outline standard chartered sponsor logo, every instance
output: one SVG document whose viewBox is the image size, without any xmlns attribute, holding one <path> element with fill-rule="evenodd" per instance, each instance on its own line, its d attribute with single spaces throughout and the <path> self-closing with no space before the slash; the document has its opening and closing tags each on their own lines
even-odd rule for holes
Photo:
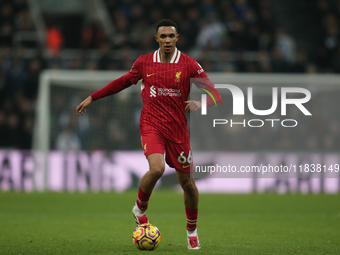
<svg viewBox="0 0 340 255">
<path fill-rule="evenodd" d="M 150 89 L 150 97 L 156 97 L 156 90 L 154 86 L 151 86 Z"/>
<path fill-rule="evenodd" d="M 181 95 L 180 89 L 166 88 L 159 88 L 158 91 L 158 96 L 176 96 L 180 97 Z"/>
<path fill-rule="evenodd" d="M 153 85 L 150 88 L 150 97 L 162 96 L 175 96 L 179 97 L 181 96 L 181 92 L 180 89 L 166 88 L 160 88 L 156 89 Z"/>
</svg>

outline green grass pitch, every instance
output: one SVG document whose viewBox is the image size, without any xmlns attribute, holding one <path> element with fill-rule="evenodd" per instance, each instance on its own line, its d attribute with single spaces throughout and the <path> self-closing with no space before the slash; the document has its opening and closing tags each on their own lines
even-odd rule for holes
<svg viewBox="0 0 340 255">
<path fill-rule="evenodd" d="M 157 250 L 149 252 L 156 254 L 311 254 L 340 254 L 340 195 L 260 194 L 235 195 L 213 194 L 201 194 L 199 208 L 198 231 L 202 248 L 198 251 L 187 251 L 186 235 L 186 220 L 182 194 L 168 190 L 155 190 L 151 197 L 148 213 L 149 220 L 160 229 L 162 237 L 161 243 Z M 144 254 L 148 251 L 138 251 L 132 243 L 132 235 L 135 225 L 131 212 L 137 194 L 135 190 L 122 193 L 11 193 L 0 193 L 0 254 Z"/>
</svg>

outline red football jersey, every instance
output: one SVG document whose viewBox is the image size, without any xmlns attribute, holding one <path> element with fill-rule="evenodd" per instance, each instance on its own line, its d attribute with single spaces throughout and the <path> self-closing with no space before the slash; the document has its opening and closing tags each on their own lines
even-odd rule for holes
<svg viewBox="0 0 340 255">
<path fill-rule="evenodd" d="M 190 78 L 208 78 L 203 69 L 195 60 L 180 51 L 176 48 L 170 63 L 161 63 L 159 50 L 146 55 L 142 55 L 137 59 L 128 73 L 119 79 L 111 83 L 105 88 L 91 95 L 94 100 L 117 92 L 137 82 L 142 78 L 141 92 L 143 103 L 143 107 L 140 118 L 140 133 L 153 130 L 160 132 L 166 139 L 176 143 L 185 143 L 189 141 L 189 135 L 185 108 L 188 98 L 190 90 Z M 213 85 L 210 80 L 207 85 L 207 83 L 200 87 L 213 91 Z"/>
</svg>

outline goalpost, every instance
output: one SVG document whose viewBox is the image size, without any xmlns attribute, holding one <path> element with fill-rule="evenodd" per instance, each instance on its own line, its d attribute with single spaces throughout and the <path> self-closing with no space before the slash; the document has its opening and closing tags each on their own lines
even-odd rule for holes
<svg viewBox="0 0 340 255">
<path fill-rule="evenodd" d="M 90 91 L 96 91 L 113 80 L 119 78 L 126 73 L 117 71 L 113 72 L 103 71 L 76 71 L 60 70 L 56 71 L 52 70 L 48 70 L 41 73 L 39 84 L 37 105 L 36 114 L 36 118 L 33 141 L 33 149 L 47 153 L 50 149 L 49 143 L 50 131 L 50 121 L 49 121 L 51 102 L 50 97 L 54 95 L 51 92 L 51 86 L 57 86 L 75 88 L 82 90 L 87 89 Z"/>
</svg>

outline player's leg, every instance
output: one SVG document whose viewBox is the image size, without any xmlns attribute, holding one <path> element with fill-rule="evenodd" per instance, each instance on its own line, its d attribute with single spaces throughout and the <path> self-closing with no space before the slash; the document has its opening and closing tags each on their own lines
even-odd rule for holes
<svg viewBox="0 0 340 255">
<path fill-rule="evenodd" d="M 155 153 L 148 155 L 147 159 L 149 164 L 149 171 L 144 174 L 141 180 L 138 193 L 138 197 L 135 205 L 132 210 L 137 226 L 144 223 L 148 223 L 148 219 L 146 215 L 146 211 L 148 206 L 149 199 L 154 188 L 157 182 L 164 173 L 165 166 L 164 159 L 164 155 L 160 153 Z"/>
<path fill-rule="evenodd" d="M 164 155 L 160 153 L 154 153 L 149 155 L 148 155 L 147 159 L 149 164 L 149 171 L 145 173 L 141 179 L 140 186 L 141 189 L 146 193 L 151 193 L 156 183 L 160 178 L 163 174 L 165 169 Z"/>
<path fill-rule="evenodd" d="M 193 169 L 192 158 L 191 152 L 190 143 L 180 144 L 173 143 L 168 141 L 166 151 L 166 161 L 168 165 L 176 169 L 177 176 L 180 184 L 184 192 L 184 198 L 185 208 L 187 219 L 187 225 L 188 249 L 200 249 L 200 244 L 197 235 L 197 224 L 198 206 L 199 194 L 194 179 L 190 177 L 190 173 Z"/>
<path fill-rule="evenodd" d="M 149 199 L 154 188 L 157 182 L 164 172 L 165 166 L 164 158 L 165 144 L 165 140 L 156 133 L 149 133 L 142 136 L 142 145 L 144 149 L 144 153 L 147 158 L 149 165 L 149 171 L 146 172 L 141 179 L 141 180 L 138 192 L 138 196 L 135 205 L 132 210 L 133 215 L 135 219 L 137 225 L 148 223 L 148 219 L 146 215 L 146 211 L 148 206 Z"/>
<path fill-rule="evenodd" d="M 197 187 L 193 178 L 190 178 L 190 173 L 184 173 L 178 170 L 176 172 L 180 184 L 184 192 L 184 200 L 185 208 L 187 219 L 187 227 L 188 249 L 200 249 L 200 243 L 198 238 L 197 229 L 198 204 L 199 198 L 199 193 Z"/>
<path fill-rule="evenodd" d="M 184 199 L 185 207 L 191 210 L 198 208 L 199 193 L 194 179 L 190 177 L 190 173 L 185 173 L 178 170 L 176 171 L 179 182 L 184 192 Z"/>
</svg>

